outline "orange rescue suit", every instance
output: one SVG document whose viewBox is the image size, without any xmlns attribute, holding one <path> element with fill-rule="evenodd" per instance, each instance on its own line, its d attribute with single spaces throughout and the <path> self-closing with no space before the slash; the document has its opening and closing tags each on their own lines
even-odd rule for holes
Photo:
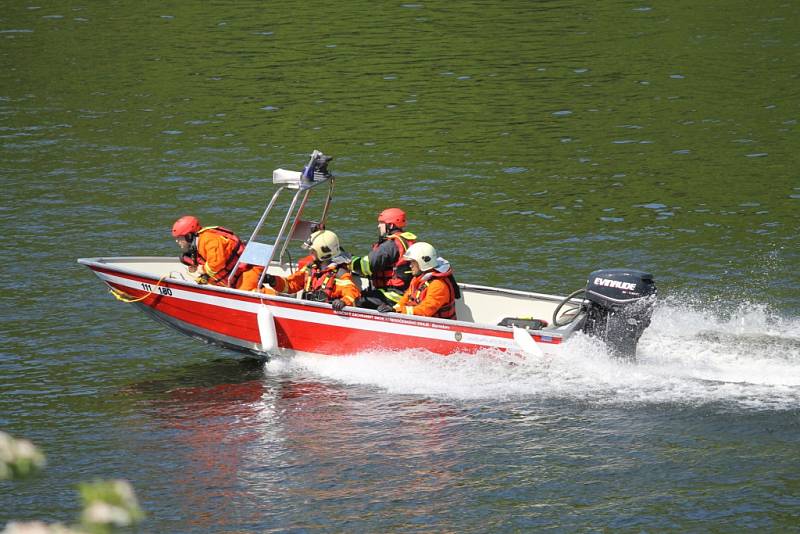
<svg viewBox="0 0 800 534">
<path fill-rule="evenodd" d="M 349 306 L 353 306 L 356 299 L 361 296 L 360 288 L 352 279 L 352 273 L 344 267 L 334 264 L 330 264 L 323 268 L 315 264 L 309 263 L 286 278 L 276 276 L 274 286 L 278 292 L 287 293 L 294 293 L 302 289 L 307 293 L 322 290 L 325 294 L 327 303 L 340 298 Z"/>
<path fill-rule="evenodd" d="M 229 274 L 244 249 L 240 239 L 232 232 L 220 227 L 207 227 L 201 229 L 197 235 L 196 242 L 198 261 L 201 265 L 201 274 L 207 274 L 209 284 L 227 287 Z M 233 287 L 247 291 L 254 290 L 257 286 L 263 267 L 240 264 L 238 268 Z"/>
<path fill-rule="evenodd" d="M 405 293 L 394 307 L 397 312 L 410 315 L 456 319 L 455 308 L 455 301 L 459 295 L 452 276 L 452 270 L 445 273 L 426 272 L 414 277 Z"/>
</svg>

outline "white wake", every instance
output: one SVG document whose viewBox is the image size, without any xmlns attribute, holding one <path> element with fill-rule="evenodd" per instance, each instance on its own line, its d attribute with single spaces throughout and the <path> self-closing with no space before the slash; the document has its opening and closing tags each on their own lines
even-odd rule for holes
<svg viewBox="0 0 800 534">
<path fill-rule="evenodd" d="M 266 373 L 298 373 L 342 383 L 375 387 L 392 394 L 405 394 L 457 399 L 503 399 L 523 397 L 534 399 L 572 399 L 601 404 L 639 403 L 652 404 L 672 403 L 697 405 L 719 403 L 752 409 L 776 410 L 800 408 L 800 319 L 779 318 L 763 306 L 742 305 L 724 312 L 684 301 L 661 301 L 655 312 L 652 323 L 640 341 L 637 363 L 629 363 L 612 358 L 596 340 L 583 336 L 570 339 L 561 356 L 536 358 L 501 352 L 483 352 L 443 357 L 423 351 L 367 352 L 345 357 L 296 357 L 289 360 L 275 360 L 267 364 Z"/>
</svg>

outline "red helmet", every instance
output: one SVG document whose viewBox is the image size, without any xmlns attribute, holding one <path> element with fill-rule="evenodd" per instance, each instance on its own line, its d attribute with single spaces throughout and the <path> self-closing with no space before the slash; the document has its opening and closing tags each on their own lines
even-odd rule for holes
<svg viewBox="0 0 800 534">
<path fill-rule="evenodd" d="M 198 232 L 201 228 L 199 220 L 193 216 L 187 215 L 178 219 L 174 224 L 172 228 L 172 234 L 174 238 L 181 237 L 191 233 L 193 234 Z"/>
<path fill-rule="evenodd" d="M 380 213 L 378 217 L 378 222 L 380 223 L 391 224 L 398 228 L 404 228 L 406 224 L 406 213 L 402 210 L 398 208 L 387 208 Z"/>
</svg>

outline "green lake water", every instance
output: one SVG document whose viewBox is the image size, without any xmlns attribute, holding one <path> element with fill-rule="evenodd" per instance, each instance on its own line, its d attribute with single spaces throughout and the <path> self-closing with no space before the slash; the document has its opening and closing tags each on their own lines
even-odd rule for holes
<svg viewBox="0 0 800 534">
<path fill-rule="evenodd" d="M 521 2 L 306 3 L 300 2 L 3 2 L 0 17 L 0 221 L 4 222 L 0 367 L 0 429 L 35 441 L 49 457 L 42 475 L 22 482 L 0 481 L 0 526 L 13 519 L 72 522 L 79 512 L 77 482 L 118 476 L 132 481 L 147 516 L 142 532 L 358 532 L 683 531 L 795 531 L 800 520 L 800 276 L 797 271 L 800 227 L 800 4 L 793 2 L 590 2 L 554 0 Z M 271 195 L 273 168 L 300 169 L 314 148 L 331 155 L 338 186 L 329 225 L 353 254 L 365 252 L 374 238 L 376 214 L 395 205 L 409 212 L 409 229 L 430 242 L 453 264 L 460 281 L 559 294 L 580 288 L 594 269 L 627 266 L 654 273 L 661 298 L 635 367 L 618 363 L 587 339 L 577 339 L 562 359 L 514 365 L 498 355 L 439 357 L 413 351 L 256 362 L 178 335 L 112 298 L 76 257 L 178 254 L 168 228 L 184 212 L 248 236 Z"/>
</svg>

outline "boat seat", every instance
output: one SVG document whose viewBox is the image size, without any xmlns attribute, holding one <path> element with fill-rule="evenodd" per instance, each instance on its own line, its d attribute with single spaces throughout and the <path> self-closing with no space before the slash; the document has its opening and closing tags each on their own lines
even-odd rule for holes
<svg viewBox="0 0 800 534">
<path fill-rule="evenodd" d="M 498 326 L 502 326 L 511 327 L 515 326 L 529 330 L 539 330 L 548 326 L 548 322 L 541 319 L 535 319 L 531 317 L 504 317 L 498 324 Z"/>
</svg>

